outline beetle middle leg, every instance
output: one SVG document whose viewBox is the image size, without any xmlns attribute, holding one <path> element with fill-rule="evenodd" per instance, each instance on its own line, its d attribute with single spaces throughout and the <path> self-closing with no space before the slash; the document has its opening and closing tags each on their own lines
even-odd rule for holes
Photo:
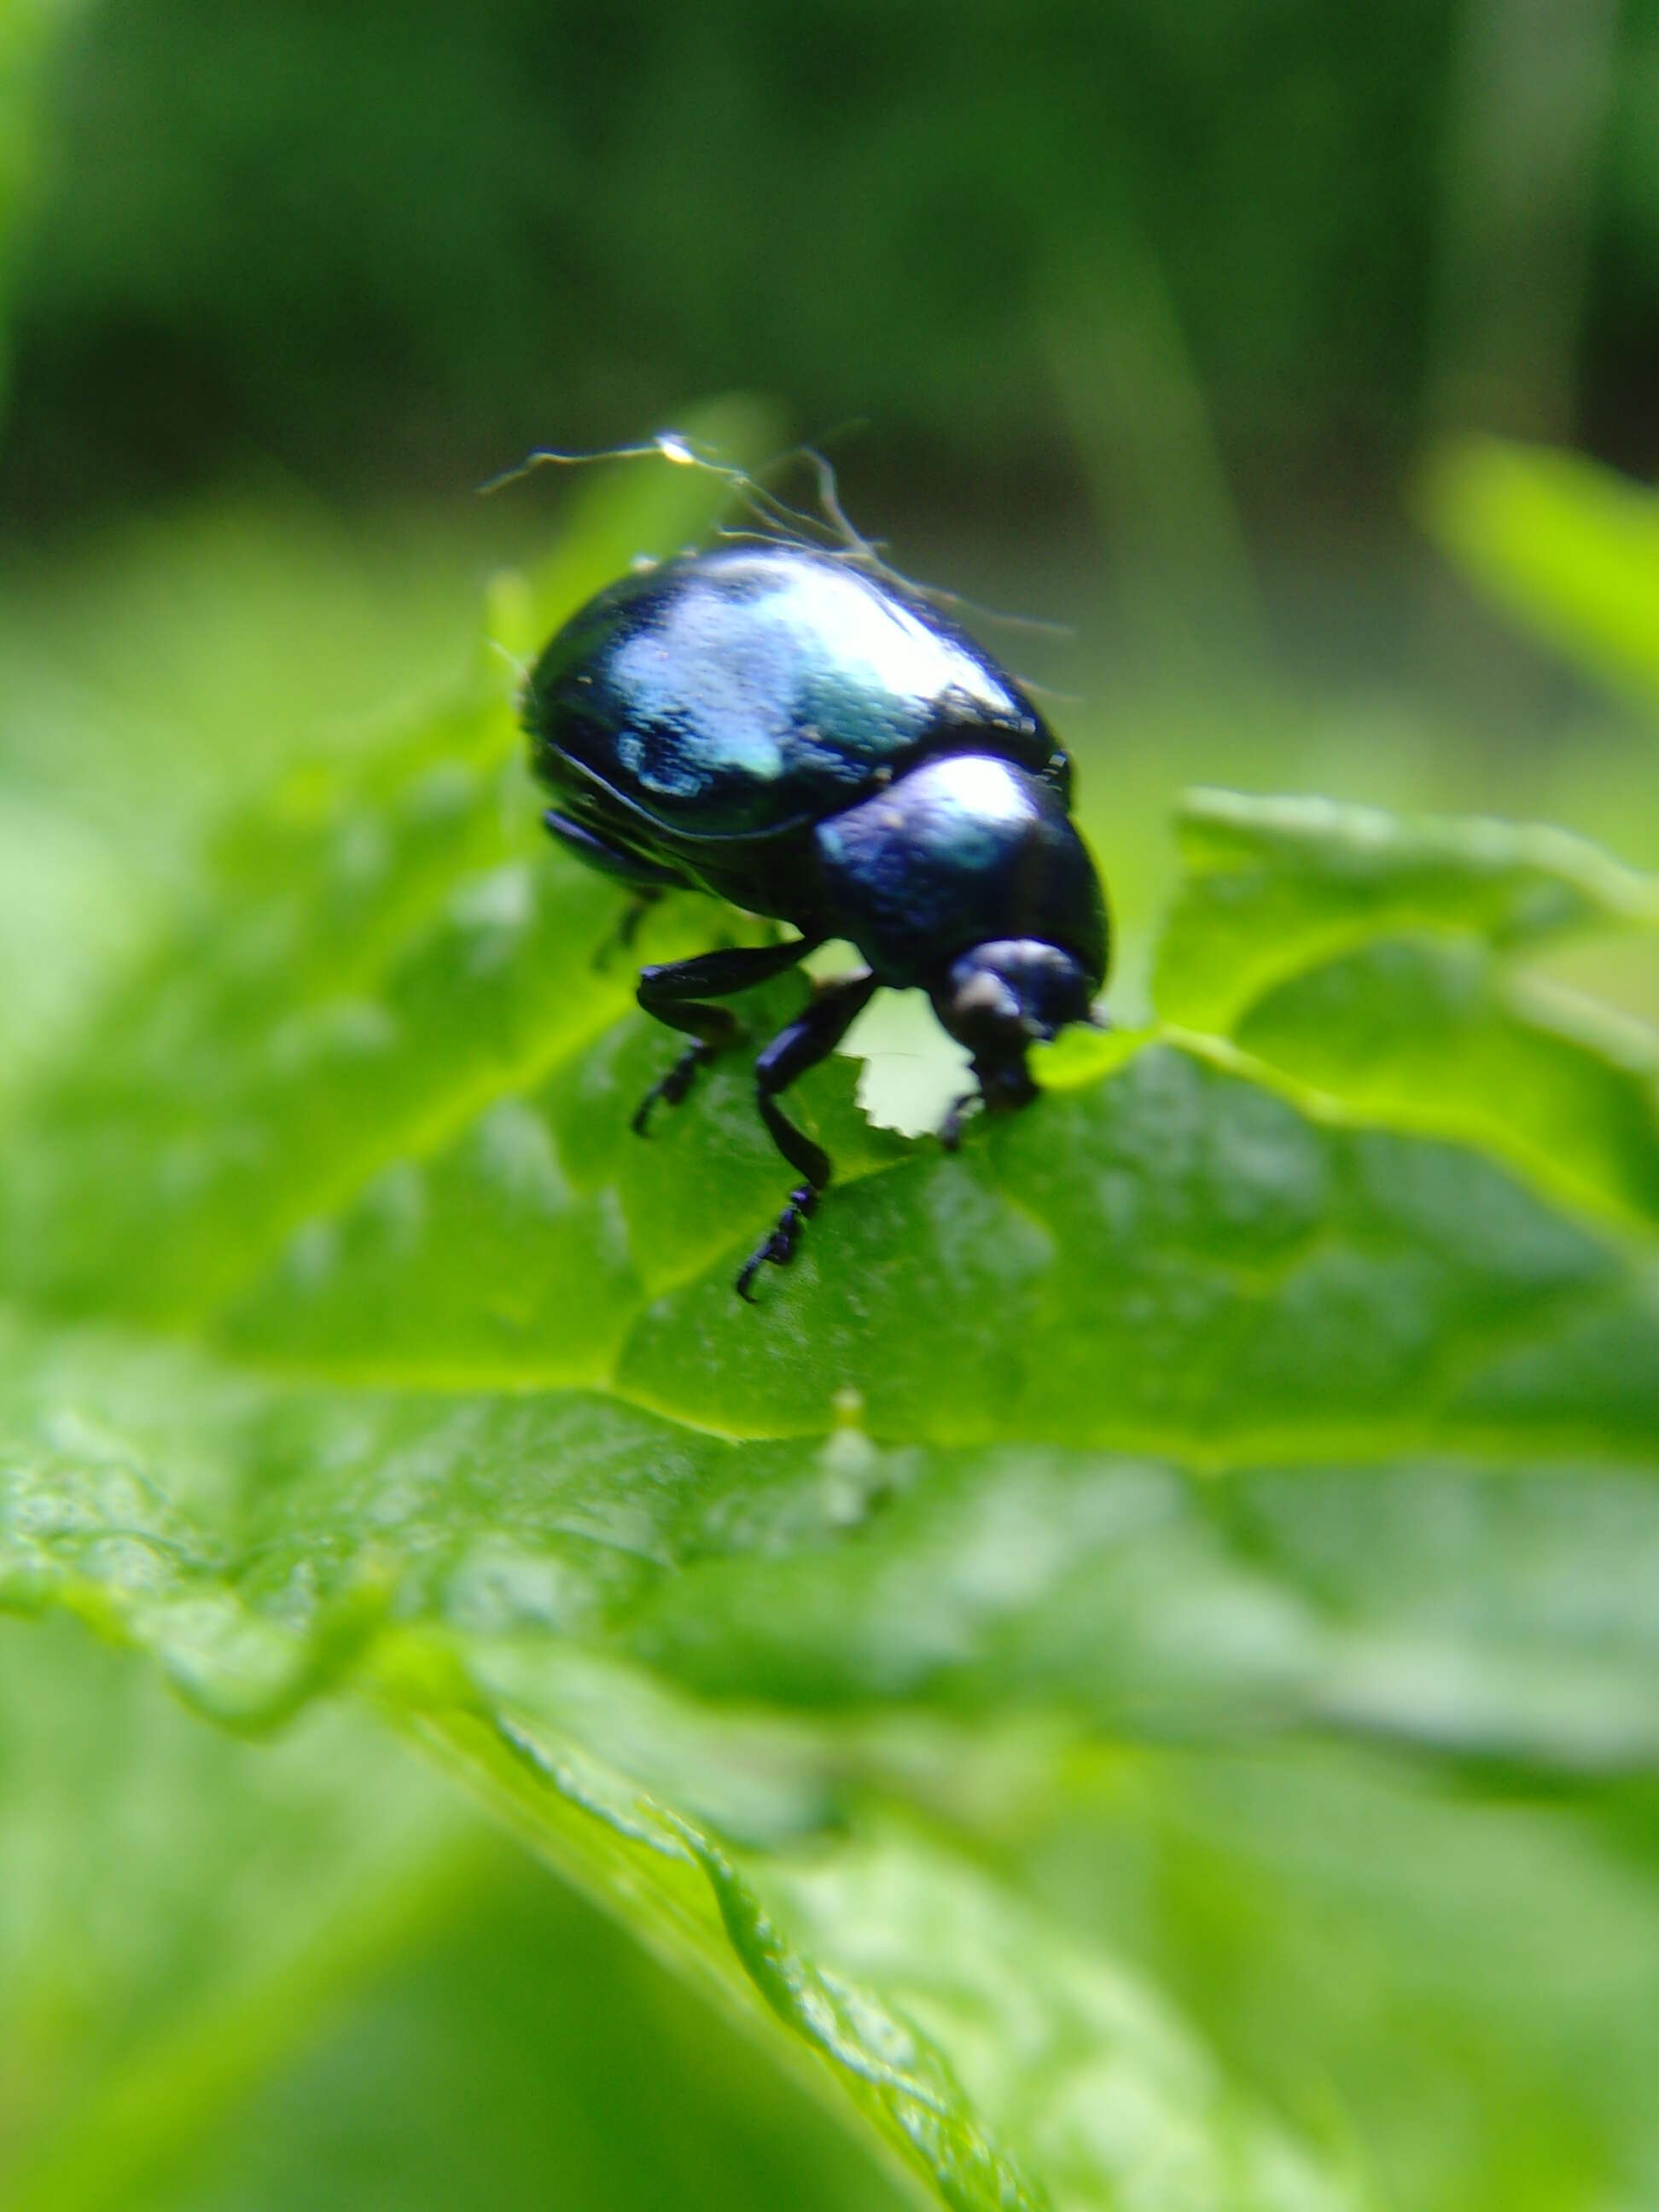
<svg viewBox="0 0 1659 2212">
<path fill-rule="evenodd" d="M 635 1133 L 646 1134 L 653 1107 L 660 1100 L 672 1105 L 684 1099 L 698 1068 L 735 1039 L 740 1026 L 729 1009 L 702 1002 L 733 995 L 781 975 L 815 949 L 821 939 L 801 938 L 780 945 L 720 951 L 641 970 L 636 996 L 643 1010 L 694 1039 L 667 1073 L 646 1093 L 631 1121 Z"/>
<path fill-rule="evenodd" d="M 816 1209 L 818 1195 L 831 1180 L 832 1164 L 826 1152 L 789 1121 L 776 1102 L 778 1095 L 834 1050 L 878 988 L 877 978 L 868 972 L 840 980 L 826 987 L 798 1019 L 775 1038 L 759 1056 L 755 1067 L 758 1109 L 775 1145 L 804 1181 L 793 1191 L 773 1230 L 748 1258 L 735 1280 L 738 1296 L 753 1304 L 752 1279 L 763 1264 L 785 1265 L 792 1257 L 805 1221 Z"/>
</svg>

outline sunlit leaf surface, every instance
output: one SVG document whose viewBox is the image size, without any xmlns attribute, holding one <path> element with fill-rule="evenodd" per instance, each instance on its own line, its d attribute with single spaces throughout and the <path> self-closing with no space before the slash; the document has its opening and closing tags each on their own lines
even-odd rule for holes
<svg viewBox="0 0 1659 2212">
<path fill-rule="evenodd" d="M 1656 885 L 1557 833 L 1201 793 L 1185 815 L 1187 878 L 1163 937 L 1152 1030 L 1057 1048 L 1037 1108 L 944 1151 L 865 1124 L 841 1060 L 799 1094 L 841 1173 L 797 1260 L 745 1310 L 731 1281 L 787 1188 L 734 1057 L 640 1144 L 627 1116 L 672 1047 L 632 1009 L 614 892 L 546 846 L 512 718 L 510 671 L 490 661 L 447 708 L 356 763 L 290 775 L 221 836 L 210 878 L 14 1115 L 0 1170 L 0 1602 L 26 1613 L 67 1610 L 150 1655 L 191 1706 L 255 1732 L 349 1685 L 466 1775 L 542 1852 L 789 2058 L 907 2174 L 954 2207 L 1316 2205 L 1366 2202 L 1378 2154 L 1257 2060 L 1206 2043 L 1156 1953 L 1060 1880 L 1073 1803 L 1110 1765 L 1152 1804 L 1182 1747 L 1381 1741 L 1453 1778 L 1501 1769 L 1559 1791 L 1624 1787 L 1659 1763 L 1659 1049 L 1637 1026 L 1539 985 L 1528 963 L 1565 936 L 1600 930 L 1651 942 Z M 743 923 L 690 899 L 647 921 L 642 957 L 701 948 Z M 1425 2158 L 1432 2192 L 1497 2189 L 1487 2135 Z M 1605 2124 L 1610 2172 L 1659 2157 L 1659 2136 L 1631 2100 Z M 528 635 L 595 581 L 572 561 L 542 581 Z M 800 1002 L 790 981 L 749 1006 L 760 1035 Z M 1085 1830 L 1107 1866 L 1123 1802 Z"/>
</svg>

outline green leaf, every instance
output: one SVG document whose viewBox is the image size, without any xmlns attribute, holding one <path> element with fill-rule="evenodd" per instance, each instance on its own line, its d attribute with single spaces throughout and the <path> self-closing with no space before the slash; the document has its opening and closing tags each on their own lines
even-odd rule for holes
<svg viewBox="0 0 1659 2212">
<path fill-rule="evenodd" d="M 0 1601 L 30 1609 L 64 1605 L 155 1651 L 176 1688 L 222 1722 L 264 1727 L 355 1660 L 384 1701 L 497 1790 L 556 1867 L 601 1896 L 623 1895 L 635 1929 L 741 2011 L 760 2001 L 823 2057 L 852 2102 L 921 2166 L 953 2207 L 1038 2205 L 1048 2198 L 1000 2137 L 1054 2148 L 1065 2203 L 1104 2203 L 1180 2140 L 1221 2179 L 1284 2168 L 1309 2202 L 1325 2202 L 1333 2185 L 1219 2075 L 1166 2008 L 1109 1962 L 1092 1964 L 1007 1896 L 921 1838 L 831 1852 L 820 1843 L 799 1869 L 781 1847 L 827 1817 L 829 1783 L 810 1744 L 796 1747 L 777 1776 L 750 1777 L 747 1740 L 704 1741 L 694 1771 L 680 1764 L 688 1723 L 640 1701 L 628 1678 L 545 1671 L 549 1631 L 574 1630 L 598 1595 L 556 1548 L 593 1554 L 601 1581 L 648 1538 L 635 1498 L 594 1490 L 590 1519 L 574 1498 L 533 1500 L 561 1447 L 544 1430 L 520 1460 L 538 1549 L 530 1551 L 505 1497 L 480 1518 L 476 1497 L 434 1494 L 444 1483 L 429 1405 L 388 1410 L 425 1468 L 392 1450 L 392 1481 L 423 1489 L 465 1553 L 439 1575 L 448 1620 L 424 1626 L 414 1583 L 390 1588 L 374 1554 L 397 1555 L 415 1532 L 359 1522 L 349 1559 L 329 1528 L 314 1522 L 298 1552 L 248 1525 L 240 1569 L 216 1568 L 210 1538 L 149 1492 L 143 1448 L 92 1413 L 89 1388 L 51 1361 L 21 1357 L 46 1403 L 78 1409 L 58 1455 L 25 1473 L 15 1445 L 0 1513 Z M 293 1432 L 295 1407 L 172 1360 L 159 1374 L 122 1363 L 106 1342 L 93 1355 L 104 1381 L 125 1371 L 112 1415 L 137 1400 L 200 1442 L 248 1418 Z M 666 1771 L 680 1797 L 771 1846 L 746 1877 L 713 1836 L 575 1745 L 600 1735 L 647 1777 Z M 329 1431 L 311 1443 L 351 1497 L 347 1462 L 363 1406 L 299 1408 Z M 1090 2145 L 1079 2070 L 1110 2106 L 1127 2100 L 1140 2133 Z M 504 1442 L 520 1420 L 518 1402 L 462 1407 L 451 1439 L 499 1420 Z M 1018 1989 L 1034 2021 L 1019 2046 L 1005 2046 L 995 2027 Z M 614 1468 L 627 1447 L 590 1409 L 587 1437 Z M 650 1478 L 658 1491 L 692 1470 L 665 1457 L 658 1424 Z M 198 1464 L 201 1498 L 222 1490 L 223 1469 Z M 810 1954 L 778 1931 L 781 1917 L 811 1933 Z M 940 1912 L 954 1929 L 947 1970 L 937 1939 Z M 580 1455 L 580 1427 L 562 1440 Z"/>
<path fill-rule="evenodd" d="M 1318 802 L 1252 802 L 1221 793 L 1194 793 L 1182 810 L 1182 836 L 1188 874 L 1161 943 L 1156 991 L 1170 1020 L 1231 1036 L 1248 1053 L 1370 1121 L 1460 1137 L 1515 1164 L 1573 1202 L 1650 1229 L 1659 1217 L 1659 1044 L 1651 1030 L 1528 975 L 1526 958 L 1593 931 L 1648 934 L 1659 929 L 1659 891 L 1652 879 L 1615 866 L 1594 848 L 1562 832 L 1428 818 L 1412 822 Z"/>
<path fill-rule="evenodd" d="M 1645 2202 L 1656 2167 L 1649 2086 L 1659 2064 L 1659 2022 L 1647 1996 L 1659 1972 L 1658 1830 L 1651 1783 L 1565 1797 L 1523 1774 L 1471 1778 L 1333 1743 L 1305 1741 L 1103 1753 L 1067 1793 L 1006 1820 L 1000 1845 L 1066 1925 L 1140 1963 L 1202 2021 L 1233 2074 L 1363 2150 L 1372 2201 L 1450 2212 L 1476 2203 L 1519 2212 Z"/>
<path fill-rule="evenodd" d="M 558 1892 L 368 1713 L 334 1700 L 275 1745 L 250 1746 L 193 1722 L 137 1662 L 98 1648 L 66 1622 L 31 1628 L 0 1622 L 0 2189 L 9 2212 L 344 2203 L 367 2188 L 413 2212 L 476 2198 L 513 2208 L 544 2205 L 550 2172 L 576 2203 L 656 2209 L 673 2200 L 689 2163 L 718 2173 L 736 2200 L 830 2208 L 899 2201 L 797 2084 L 758 2079 L 752 2050 L 590 1908 Z M 600 2116 L 639 2105 L 647 2075 L 651 2128 L 608 2130 Z"/>
<path fill-rule="evenodd" d="M 1206 795 L 1187 817 L 1188 872 L 1157 972 L 1161 1029 L 1054 1053 L 1034 1111 L 972 1131 L 958 1155 L 864 1125 L 845 1060 L 804 1083 L 798 1103 L 840 1169 L 796 1262 L 748 1312 L 731 1285 L 787 1188 L 739 1064 L 718 1066 L 641 1146 L 626 1122 L 669 1048 L 630 1006 L 613 891 L 545 847 L 503 677 L 486 666 L 446 709 L 358 763 L 294 773 L 222 836 L 178 921 L 15 1116 L 0 1166 L 0 1603 L 78 1614 L 150 1653 L 191 1704 L 235 1729 L 265 1730 L 346 1684 L 460 1767 L 550 1860 L 712 1992 L 956 2207 L 1352 2202 L 1347 2166 L 1218 2056 L 1114 1948 L 1056 1920 L 982 1850 L 988 1807 L 1009 1782 L 1049 1799 L 1085 1746 L 1338 1730 L 1575 1789 L 1659 1758 L 1659 1265 L 1654 1040 L 1604 1012 L 1547 1000 L 1524 963 L 1572 931 L 1650 932 L 1655 885 L 1560 834 Z M 743 924 L 691 900 L 649 917 L 641 957 L 694 949 Z M 530 621 L 501 592 L 519 647 L 579 588 L 568 563 Z M 762 1036 L 800 1003 L 794 981 L 745 1004 Z"/>
<path fill-rule="evenodd" d="M 9 294 L 15 252 L 15 240 L 26 212 L 40 156 L 39 112 L 44 66 L 54 37 L 59 35 L 75 11 L 75 0 L 8 0 L 0 13 L 0 286 Z"/>
<path fill-rule="evenodd" d="M 1659 693 L 1659 502 L 1650 491 L 1578 455 L 1483 439 L 1462 441 L 1443 451 L 1425 473 L 1419 501 L 1430 529 L 1453 558 L 1505 609 L 1592 673 L 1650 699 Z"/>
<path fill-rule="evenodd" d="M 1188 793 L 1179 815 L 1185 878 L 1161 941 L 1155 988 L 1165 1017 L 1191 1028 L 1224 1033 L 1267 988 L 1382 938 L 1472 937 L 1505 952 L 1529 953 L 1595 927 L 1659 927 L 1659 884 L 1566 832 L 1486 820 L 1401 817 L 1321 799 L 1255 799 L 1221 791 Z"/>
<path fill-rule="evenodd" d="M 146 2179 L 305 2035 L 357 1973 L 399 1946 L 476 1856 L 462 1815 L 398 1746 L 339 1704 L 315 1713 L 288 1740 L 258 1754 L 187 1720 L 148 1675 L 56 1625 L 29 1632 L 0 1622 L 0 1866 L 4 1875 L 0 1916 L 0 2190 L 11 2208 L 131 2203 Z"/>
</svg>

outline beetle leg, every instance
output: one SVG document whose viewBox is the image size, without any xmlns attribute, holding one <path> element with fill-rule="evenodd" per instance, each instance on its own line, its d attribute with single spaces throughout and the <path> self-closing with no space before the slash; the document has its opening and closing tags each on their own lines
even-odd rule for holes
<svg viewBox="0 0 1659 2212">
<path fill-rule="evenodd" d="M 644 917 L 662 895 L 657 889 L 642 887 L 624 908 L 615 929 L 599 945 L 592 957 L 592 968 L 596 974 L 607 969 L 614 954 L 631 949 Z"/>
<path fill-rule="evenodd" d="M 636 1134 L 646 1134 L 651 1111 L 659 1099 L 676 1105 L 685 1097 L 698 1067 L 735 1039 L 740 1027 L 729 1009 L 700 1002 L 735 994 L 773 978 L 805 957 L 821 939 L 800 938 L 781 945 L 732 948 L 641 970 L 636 995 L 640 1005 L 649 1014 L 695 1039 L 664 1077 L 646 1093 L 630 1123 Z"/>
<path fill-rule="evenodd" d="M 643 891 L 689 887 L 686 877 L 665 863 L 657 862 L 607 838 L 556 809 L 549 809 L 543 817 L 544 825 L 556 840 L 589 866 Z"/>
<path fill-rule="evenodd" d="M 953 1101 L 938 1133 L 941 1145 L 947 1151 L 955 1152 L 959 1146 L 964 1118 L 969 1109 L 980 1103 L 981 1095 L 978 1088 L 961 1095 Z"/>
<path fill-rule="evenodd" d="M 811 1185 L 805 1183 L 795 1188 L 774 1229 L 745 1261 L 735 1280 L 737 1294 L 747 1303 L 757 1304 L 750 1285 L 763 1263 L 785 1265 L 792 1259 L 799 1236 L 806 1218 L 816 1210 L 819 1193 Z"/>
<path fill-rule="evenodd" d="M 774 1039 L 756 1060 L 757 1099 L 760 1114 L 778 1149 L 804 1180 L 791 1195 L 774 1229 L 750 1256 L 735 1279 L 738 1296 L 753 1303 L 752 1280 L 762 1264 L 785 1265 L 791 1259 L 805 1221 L 815 1210 L 819 1194 L 831 1179 L 832 1165 L 828 1155 L 787 1118 L 775 1101 L 779 1094 L 834 1050 L 878 987 L 877 978 L 868 972 L 841 980 L 826 987 L 797 1020 Z"/>
<path fill-rule="evenodd" d="M 667 888 L 686 888 L 686 879 L 665 864 L 653 861 L 607 838 L 556 809 L 550 809 L 543 815 L 544 824 L 557 842 L 593 869 L 629 885 L 635 895 L 623 911 L 616 931 L 599 945 L 591 963 L 595 972 L 604 970 L 614 951 L 630 949 L 643 915 Z"/>
</svg>

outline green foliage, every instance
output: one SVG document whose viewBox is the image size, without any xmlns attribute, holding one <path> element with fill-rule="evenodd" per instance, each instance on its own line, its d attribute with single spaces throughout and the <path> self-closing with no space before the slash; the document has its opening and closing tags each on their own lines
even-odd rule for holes
<svg viewBox="0 0 1659 2212">
<path fill-rule="evenodd" d="M 191 1720 L 149 1674 L 69 1625 L 0 1623 L 0 2172 L 15 2212 L 358 2205 L 541 2207 L 554 2174 L 571 2203 L 624 2207 L 791 2201 L 813 2209 L 890 2200 L 799 2089 L 757 2073 L 750 2051 L 689 1992 L 683 1997 L 629 1940 L 483 1831 L 459 1796 L 364 1714 L 337 1701 L 315 1711 L 279 1744 L 250 1747 Z M 684 2185 L 688 2144 L 709 2161 L 713 2186 Z M 609 2123 L 623 2098 L 654 2124 L 624 2132 Z M 603 2006 L 572 2007 L 570 1987 L 603 1989 Z"/>
<path fill-rule="evenodd" d="M 740 1066 L 717 1067 L 642 1146 L 626 1117 L 665 1052 L 605 946 L 617 899 L 541 838 L 501 659 L 488 654 L 454 698 L 359 756 L 290 772 L 231 824 L 79 1036 L 12 1109 L 0 1171 L 0 1604 L 33 1616 L 76 1615 L 151 1659 L 189 1705 L 243 1735 L 297 1725 L 274 1751 L 235 1747 L 224 1833 L 257 1759 L 290 1763 L 301 1845 L 331 1854 L 307 1955 L 375 1942 L 367 1894 L 424 1899 L 458 1845 L 456 1822 L 331 1693 L 348 1689 L 453 1768 L 542 1856 L 712 1998 L 907 2177 L 954 2208 L 1560 2204 L 1636 2201 L 1659 2165 L 1649 2081 L 1659 1860 L 1644 1778 L 1659 1758 L 1659 1047 L 1636 1026 L 1536 981 L 1540 956 L 1587 932 L 1652 945 L 1659 886 L 1561 833 L 1201 793 L 1183 814 L 1184 883 L 1161 938 L 1151 1029 L 1056 1048 L 1033 1112 L 972 1131 L 958 1156 L 864 1124 L 844 1060 L 802 1085 L 802 1105 L 842 1170 L 795 1266 L 743 1310 L 730 1280 L 781 1195 Z M 138 2094 L 173 2046 L 88 2098 L 98 2171 L 159 2172 L 210 2107 L 271 2065 L 274 2030 L 169 2100 Z M 515 652 L 637 546 L 683 537 L 704 486 L 671 470 L 660 513 L 597 507 L 554 567 L 494 603 Z M 398 1863 L 317 1745 L 334 1726 L 364 1788 L 411 1790 Z M 647 958 L 740 925 L 689 900 L 647 921 Z M 226 2016 L 282 2015 L 255 1954 Z M 35 2204 L 81 2203 L 85 2180 L 23 2164 Z M 270 1945 L 305 1917 L 273 1875 Z M 796 1001 L 791 982 L 751 1009 L 757 1026 Z"/>
<path fill-rule="evenodd" d="M 1577 455 L 1482 439 L 1446 448 L 1425 472 L 1421 498 L 1427 521 L 1445 547 L 1498 601 L 1593 674 L 1611 680 L 1650 702 L 1659 695 L 1659 501 L 1652 493 Z"/>
<path fill-rule="evenodd" d="M 8 296 L 14 278 L 17 235 L 28 209 L 39 158 L 37 113 L 40 100 L 44 56 L 72 9 L 73 0 L 4 0 L 0 8 L 0 287 Z M 3 392 L 6 362 L 0 359 L 0 392 Z"/>
<path fill-rule="evenodd" d="M 205 447 L 278 455 L 318 481 L 465 452 L 481 473 L 532 441 L 603 442 L 700 392 L 742 384 L 785 394 L 813 429 L 858 415 L 971 466 L 1052 465 L 1067 425 L 1053 392 L 1052 330 L 1103 321 L 1115 408 L 1137 424 L 1121 457 L 1179 447 L 1164 348 L 1145 346 L 1149 270 L 1229 436 L 1314 454 L 1359 419 L 1395 451 L 1406 441 L 1430 356 L 1449 118 L 1459 109 L 1454 0 L 1400 0 L 1386 16 L 1297 0 L 1173 10 L 1152 0 L 1048 0 L 1036 11 L 764 4 L 489 1 L 465 9 L 222 4 L 209 20 L 178 0 L 99 8 L 61 87 L 58 185 L 34 231 L 21 312 L 27 436 L 15 456 L 65 501 L 87 500 L 141 468 L 195 475 Z M 1638 232 L 1599 295 L 1614 362 L 1639 350 L 1653 241 Z M 1654 98 L 1636 70 L 1612 136 L 1639 161 L 1653 136 Z M 1648 226 L 1646 178 L 1619 170 L 1604 228 Z M 1651 0 L 1638 0 L 1629 40 L 1652 43 Z"/>
</svg>

